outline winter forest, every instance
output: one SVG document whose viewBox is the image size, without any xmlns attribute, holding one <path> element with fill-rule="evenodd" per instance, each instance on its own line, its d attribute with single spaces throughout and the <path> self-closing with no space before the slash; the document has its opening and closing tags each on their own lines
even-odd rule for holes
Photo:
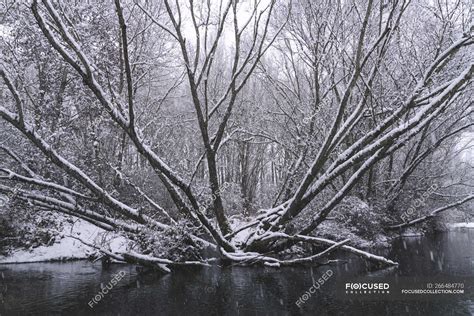
<svg viewBox="0 0 474 316">
<path fill-rule="evenodd" d="M 337 263 L 339 254 L 350 253 L 378 268 L 398 265 L 396 259 L 376 254 L 371 248 L 403 233 L 435 232 L 451 220 L 472 222 L 474 119 L 472 101 L 474 69 L 472 3 L 461 0 L 164 0 L 160 1 L 120 0 L 111 1 L 43 0 L 21 1 L 5 0 L 0 3 L 0 249 L 5 256 L 14 249 L 51 244 L 65 235 L 90 248 L 93 258 L 131 263 L 163 273 L 171 273 L 185 266 L 223 265 L 280 267 Z M 101 230 L 100 238 L 89 239 L 83 234 L 68 234 L 65 226 L 78 220 Z M 120 248 L 112 246 L 117 237 L 123 242 Z"/>
</svg>

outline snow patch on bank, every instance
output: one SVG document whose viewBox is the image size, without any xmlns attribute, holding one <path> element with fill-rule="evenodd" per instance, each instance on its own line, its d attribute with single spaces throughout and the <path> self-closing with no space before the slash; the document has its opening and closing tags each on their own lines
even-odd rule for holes
<svg viewBox="0 0 474 316">
<path fill-rule="evenodd" d="M 81 220 L 76 220 L 74 223 L 66 224 L 60 234 L 56 239 L 55 243 L 49 246 L 45 245 L 29 249 L 22 249 L 16 250 L 7 256 L 0 256 L 0 264 L 15 263 L 23 263 L 72 260 L 87 259 L 94 250 L 90 247 L 85 245 L 78 240 L 67 236 L 68 235 L 73 235 L 78 237 L 85 241 L 95 244 L 102 241 L 107 240 L 112 251 L 123 251 L 126 247 L 126 238 L 119 236 L 114 236 L 100 228 L 99 228 L 88 222 Z"/>
<path fill-rule="evenodd" d="M 246 226 L 253 222 L 255 219 L 250 218 L 246 218 L 242 216 L 232 216 L 229 220 L 230 225 L 232 230 L 234 231 L 238 229 Z M 247 241 L 251 231 L 255 228 L 253 227 L 249 227 L 237 233 L 232 239 L 232 243 L 236 246 L 240 245 L 246 241 Z"/>
<path fill-rule="evenodd" d="M 451 229 L 452 228 L 474 228 L 474 222 L 464 222 L 460 223 L 449 223 L 448 222 L 447 227 Z"/>
<path fill-rule="evenodd" d="M 409 232 L 405 233 L 403 233 L 402 232 L 401 237 L 423 237 L 424 235 L 424 233 L 420 232 Z"/>
</svg>

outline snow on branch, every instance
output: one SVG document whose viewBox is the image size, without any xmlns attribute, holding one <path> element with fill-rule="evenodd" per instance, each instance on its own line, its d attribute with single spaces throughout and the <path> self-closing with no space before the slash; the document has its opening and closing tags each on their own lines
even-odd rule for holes
<svg viewBox="0 0 474 316">
<path fill-rule="evenodd" d="M 408 222 L 395 225 L 388 226 L 387 229 L 393 230 L 406 228 L 426 221 L 435 217 L 440 213 L 445 211 L 463 204 L 474 199 L 474 194 L 471 194 L 465 198 L 456 202 L 450 204 L 439 208 L 433 211 L 429 214 L 416 219 L 412 220 Z"/>
</svg>

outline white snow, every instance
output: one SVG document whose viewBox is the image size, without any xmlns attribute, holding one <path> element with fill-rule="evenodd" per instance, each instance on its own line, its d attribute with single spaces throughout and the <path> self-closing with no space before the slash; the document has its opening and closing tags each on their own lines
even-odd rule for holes
<svg viewBox="0 0 474 316">
<path fill-rule="evenodd" d="M 474 228 L 474 222 L 463 222 L 459 223 L 451 223 L 447 224 L 448 228 Z"/>
<path fill-rule="evenodd" d="M 231 228 L 235 231 L 236 230 L 247 225 L 251 224 L 254 220 L 253 218 L 244 218 L 241 216 L 232 216 L 230 219 L 230 224 Z M 235 246 L 241 245 L 241 244 L 245 243 L 248 238 L 250 234 L 250 231 L 252 231 L 253 227 L 249 227 L 245 229 L 236 234 L 232 239 L 232 244 Z"/>
<path fill-rule="evenodd" d="M 424 233 L 418 232 L 409 232 L 405 233 L 402 233 L 401 236 L 404 237 L 420 237 L 424 236 Z"/>
<path fill-rule="evenodd" d="M 85 241 L 93 243 L 102 239 L 107 234 L 112 252 L 124 251 L 126 248 L 126 238 L 119 236 L 114 236 L 95 226 L 83 220 L 77 220 L 72 224 L 66 225 L 60 235 L 63 235 L 61 239 L 50 246 L 41 246 L 31 249 L 26 250 L 24 249 L 15 251 L 11 254 L 7 256 L 0 256 L 0 264 L 13 263 L 43 262 L 48 261 L 56 261 L 80 259 L 86 259 L 91 252 L 92 248 L 83 244 L 78 240 L 65 235 L 72 235 L 77 236 Z"/>
</svg>

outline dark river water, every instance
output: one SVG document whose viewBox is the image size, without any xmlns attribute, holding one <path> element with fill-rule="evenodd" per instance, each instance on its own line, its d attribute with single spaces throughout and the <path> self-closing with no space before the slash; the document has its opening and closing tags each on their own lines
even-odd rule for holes
<svg viewBox="0 0 474 316">
<path fill-rule="evenodd" d="M 0 274 L 0 288 L 3 292 L 3 302 L 0 301 L 0 315 L 88 315 L 92 314 L 113 315 L 406 315 L 474 315 L 474 285 L 470 280 L 465 283 L 465 295 L 446 299 L 416 300 L 385 300 L 381 301 L 340 299 L 335 293 L 336 281 L 352 276 L 375 277 L 408 277 L 412 278 L 459 277 L 474 280 L 474 229 L 464 229 L 429 237 L 413 237 L 396 240 L 386 255 L 400 263 L 399 267 L 376 271 L 359 259 L 351 256 L 347 257 L 347 263 L 315 268 L 249 268 L 241 267 L 186 269 L 162 276 L 146 273 L 138 273 L 133 265 L 114 265 L 103 269 L 101 265 L 82 261 L 67 263 L 41 263 L 0 265 L 3 281 Z M 316 292 L 299 307 L 295 303 L 328 268 L 334 273 Z M 119 273 L 124 277 L 91 309 L 88 304 L 97 293 Z"/>
</svg>

